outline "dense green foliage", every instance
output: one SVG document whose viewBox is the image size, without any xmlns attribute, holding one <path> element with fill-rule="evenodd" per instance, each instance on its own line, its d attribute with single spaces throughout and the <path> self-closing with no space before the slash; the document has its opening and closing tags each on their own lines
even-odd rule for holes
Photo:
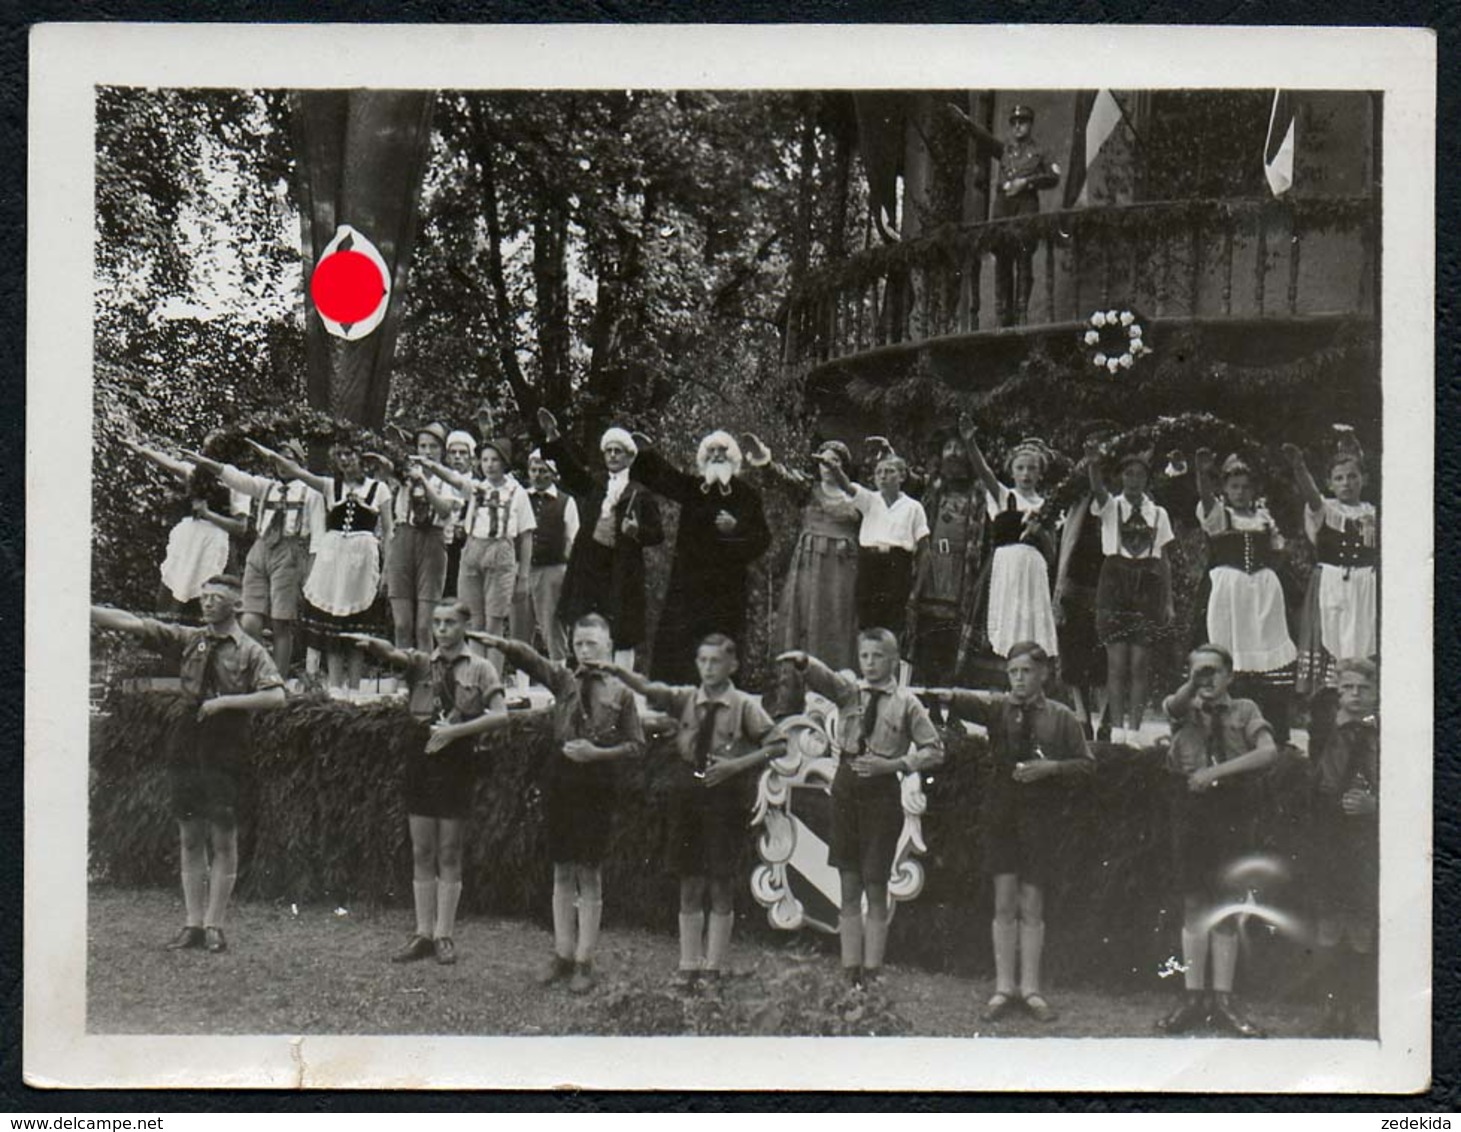
<svg viewBox="0 0 1461 1132">
<path fill-rule="evenodd" d="M 421 728 L 397 707 L 356 708 L 322 700 L 292 700 L 285 708 L 253 717 L 254 753 L 243 806 L 241 897 L 282 901 L 410 906 L 410 839 L 396 784 L 403 761 L 419 751 Z M 1180 904 L 1172 899 L 1166 817 L 1172 784 L 1156 751 L 1102 749 L 1098 770 L 1089 782 L 1069 788 L 1061 817 L 1049 833 L 1057 842 L 1062 877 L 1047 893 L 1050 965 L 1065 976 L 1121 984 L 1155 985 L 1164 960 L 1179 951 Z M 174 693 L 115 694 L 91 744 L 91 866 L 93 878 L 120 884 L 170 886 L 176 881 L 176 830 L 169 816 L 165 751 L 195 707 Z M 982 740 L 959 731 L 948 733 L 949 759 L 927 784 L 927 885 L 918 899 L 899 907 L 890 950 L 894 960 L 963 974 L 989 969 L 990 886 L 980 873 L 981 798 L 988 749 Z M 538 783 L 550 742 L 544 715 L 524 715 L 504 734 L 484 740 L 466 848 L 464 910 L 547 921 L 551 888 Z M 623 768 L 612 804 L 615 818 L 605 869 L 605 922 L 674 931 L 677 885 L 662 865 L 670 748 L 653 744 L 645 759 Z M 1298 850 L 1307 790 L 1304 760 L 1287 758 L 1267 774 L 1253 843 L 1289 860 Z M 1280 978 L 1298 949 L 1292 943 L 1254 932 L 1251 946 L 1275 959 L 1264 979 Z M 738 911 L 746 931 L 772 932 L 745 885 L 737 888 Z M 1300 897 L 1293 888 L 1271 887 L 1260 898 L 1292 908 Z"/>
</svg>

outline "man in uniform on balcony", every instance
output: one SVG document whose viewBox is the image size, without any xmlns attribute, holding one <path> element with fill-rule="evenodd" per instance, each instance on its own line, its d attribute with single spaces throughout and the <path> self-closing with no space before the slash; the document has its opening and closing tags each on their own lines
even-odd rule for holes
<svg viewBox="0 0 1461 1132">
<path fill-rule="evenodd" d="M 1060 181 L 1059 167 L 1049 159 L 1032 137 L 1034 113 L 1028 106 L 1017 104 L 1012 108 L 1009 118 L 1011 130 L 997 155 L 999 159 L 992 213 L 992 220 L 1035 215 L 1040 211 L 1039 190 L 1055 187 Z M 997 318 L 1000 326 L 1022 325 L 1025 321 L 1033 285 L 1034 238 L 1016 235 L 995 245 L 995 294 Z"/>
</svg>

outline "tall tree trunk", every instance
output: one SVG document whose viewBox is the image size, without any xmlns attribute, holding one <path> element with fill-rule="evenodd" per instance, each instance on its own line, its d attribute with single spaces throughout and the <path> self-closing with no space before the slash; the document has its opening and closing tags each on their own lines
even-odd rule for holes
<svg viewBox="0 0 1461 1132">
<path fill-rule="evenodd" d="M 545 207 L 534 222 L 534 245 L 535 317 L 541 369 L 540 392 L 544 404 L 556 412 L 566 408 L 571 396 L 569 302 L 567 261 L 568 239 L 568 213 L 562 202 L 551 198 L 551 194 L 545 194 Z"/>
<path fill-rule="evenodd" d="M 382 255 L 390 275 L 391 293 L 385 318 L 373 332 L 350 342 L 329 333 L 312 303 L 306 302 L 307 396 L 311 405 L 363 425 L 377 427 L 383 423 L 389 392 L 392 361 L 418 219 L 420 191 L 429 145 L 434 93 L 356 90 L 291 92 L 289 101 L 297 155 L 296 184 L 302 221 L 302 246 L 307 265 L 306 280 L 341 224 L 349 224 L 371 241 Z"/>
</svg>

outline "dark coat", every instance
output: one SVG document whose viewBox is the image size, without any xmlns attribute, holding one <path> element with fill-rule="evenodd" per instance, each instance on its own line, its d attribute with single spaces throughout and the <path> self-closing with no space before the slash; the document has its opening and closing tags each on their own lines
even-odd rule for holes
<svg viewBox="0 0 1461 1132">
<path fill-rule="evenodd" d="M 607 548 L 593 539 L 607 491 L 608 474 L 590 472 L 565 440 L 541 444 L 542 453 L 558 465 L 561 488 L 577 499 L 581 524 L 569 556 L 560 603 L 560 619 L 570 627 L 577 618 L 594 611 L 609 620 L 616 648 L 636 648 L 644 642 L 646 631 L 646 609 L 644 549 L 662 543 L 664 536 L 661 514 L 654 496 L 631 481 L 614 506 L 615 545 Z M 640 524 L 636 537 L 623 534 L 624 518 L 632 513 Z"/>
<path fill-rule="evenodd" d="M 702 477 L 675 470 L 656 451 L 642 450 L 631 467 L 631 476 L 659 495 L 680 505 L 679 523 L 670 579 L 656 634 L 651 674 L 654 679 L 675 683 L 696 683 L 694 649 L 699 640 L 713 632 L 725 633 L 743 647 L 747 592 L 747 568 L 769 548 L 770 536 L 759 492 L 738 476 L 725 488 L 706 485 Z M 722 509 L 737 517 L 737 527 L 728 536 L 717 529 L 714 518 Z"/>
</svg>

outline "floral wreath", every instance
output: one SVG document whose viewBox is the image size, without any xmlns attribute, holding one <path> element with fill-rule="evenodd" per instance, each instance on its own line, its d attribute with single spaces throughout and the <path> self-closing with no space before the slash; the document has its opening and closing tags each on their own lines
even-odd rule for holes
<svg viewBox="0 0 1461 1132">
<path fill-rule="evenodd" d="M 1146 344 L 1143 336 L 1145 321 L 1139 313 L 1129 307 L 1094 311 L 1084 324 L 1080 341 L 1088 366 L 1104 370 L 1113 376 L 1123 369 L 1130 370 L 1138 359 L 1154 351 Z"/>
</svg>

